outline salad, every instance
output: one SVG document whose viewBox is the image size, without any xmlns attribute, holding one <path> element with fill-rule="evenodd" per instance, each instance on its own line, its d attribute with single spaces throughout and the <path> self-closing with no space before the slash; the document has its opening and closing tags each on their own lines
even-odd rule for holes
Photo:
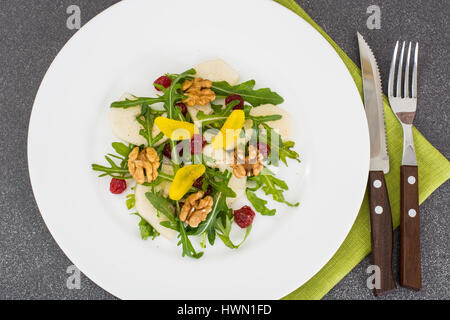
<svg viewBox="0 0 450 320">
<path fill-rule="evenodd" d="M 300 204 L 286 201 L 284 193 L 289 187 L 283 180 L 275 176 L 274 168 L 288 164 L 289 159 L 300 162 L 298 153 L 293 150 L 295 144 L 291 139 L 292 126 L 288 112 L 278 106 L 284 101 L 280 95 L 267 88 L 255 89 L 255 80 L 239 83 L 239 74 L 221 58 L 202 63 L 194 68 L 178 74 L 166 74 L 155 80 L 153 84 L 158 93 L 155 97 L 138 97 L 127 93 L 110 106 L 109 117 L 113 133 L 122 142 L 112 142 L 113 153 L 108 153 L 105 157 L 107 164 L 92 164 L 92 169 L 100 173 L 99 177 L 110 177 L 110 193 L 121 194 L 128 190 L 132 190 L 126 197 L 126 207 L 140 217 L 139 228 L 142 239 L 154 239 L 160 235 L 170 240 L 176 238 L 184 256 L 200 258 L 206 245 L 213 245 L 219 240 L 232 249 L 238 249 L 249 236 L 256 213 L 272 217 L 277 211 L 268 207 L 268 198 L 292 207 Z M 236 244 L 230 238 L 231 229 L 235 225 L 245 230 L 242 241 Z M 236 208 L 236 200 L 245 197 L 250 205 Z M 193 247 L 191 237 L 200 237 L 200 249 Z"/>
</svg>

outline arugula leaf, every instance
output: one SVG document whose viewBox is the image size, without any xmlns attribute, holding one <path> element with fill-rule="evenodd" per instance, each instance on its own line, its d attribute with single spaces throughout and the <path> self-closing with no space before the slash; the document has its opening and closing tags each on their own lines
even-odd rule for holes
<svg viewBox="0 0 450 320">
<path fill-rule="evenodd" d="M 198 259 L 203 255 L 203 252 L 196 252 L 187 234 L 185 229 L 184 224 L 182 221 L 178 221 L 179 228 L 179 232 L 180 232 L 178 236 L 179 240 L 178 245 L 182 245 L 182 254 L 183 258 L 186 255 L 193 258 Z"/>
<path fill-rule="evenodd" d="M 257 212 L 258 211 L 261 215 L 271 216 L 275 215 L 276 211 L 275 209 L 269 210 L 266 205 L 267 201 L 257 197 L 255 193 L 247 189 L 246 192 L 247 197 Z"/>
<path fill-rule="evenodd" d="M 131 152 L 134 147 L 133 145 L 128 145 L 128 146 L 122 143 L 118 142 L 114 142 L 113 141 L 112 146 L 117 153 L 118 154 L 126 158 L 127 158 L 130 152 Z"/>
<path fill-rule="evenodd" d="M 276 121 L 282 119 L 282 115 L 277 115 L 273 114 L 275 115 L 259 116 L 253 116 L 249 115 L 245 118 L 247 119 L 251 119 L 252 120 L 258 125 L 263 122 L 274 121 Z"/>
<path fill-rule="evenodd" d="M 174 77 L 171 84 L 171 85 L 168 89 L 164 91 L 164 97 L 165 101 L 164 106 L 170 119 L 176 119 L 184 122 L 184 118 L 179 109 L 175 107 L 175 103 L 179 100 L 183 99 L 184 96 L 178 92 L 181 87 L 179 82 L 183 79 L 195 74 L 196 74 L 195 69 L 190 69 Z"/>
<path fill-rule="evenodd" d="M 178 223 L 170 221 L 162 221 L 161 220 L 160 225 L 170 229 L 172 229 L 179 232 Z"/>
<path fill-rule="evenodd" d="M 137 122 L 144 128 L 139 131 L 140 135 L 144 137 L 147 141 L 147 145 L 150 147 L 153 145 L 152 140 L 152 132 L 154 119 L 153 118 L 149 107 L 148 104 L 144 103 L 142 105 L 141 112 L 136 118 Z"/>
<path fill-rule="evenodd" d="M 150 105 L 161 102 L 164 102 L 164 98 L 160 97 L 155 98 L 147 97 L 139 97 L 133 100 L 129 99 L 127 99 L 123 101 L 116 101 L 111 104 L 111 108 L 127 108 L 134 107 L 140 105 L 144 103 L 148 105 Z"/>
<path fill-rule="evenodd" d="M 272 104 L 277 105 L 282 103 L 285 100 L 275 92 L 273 92 L 268 88 L 264 88 L 256 90 L 254 89 L 255 83 L 254 79 L 240 84 L 232 86 L 225 81 L 217 82 L 213 82 L 211 89 L 215 92 L 217 96 L 221 97 L 225 97 L 234 94 L 239 94 L 244 100 L 248 102 L 254 107 L 264 104 Z"/>
<path fill-rule="evenodd" d="M 112 154 L 105 155 L 105 159 L 110 165 L 110 167 L 105 166 L 96 164 L 91 164 L 92 170 L 102 172 L 98 177 L 110 176 L 117 179 L 130 179 L 131 177 L 128 170 L 128 164 L 127 162 L 129 154 L 134 147 L 131 143 L 127 148 L 124 144 L 115 142 L 111 144 L 115 150 L 120 156 Z M 119 159 L 121 164 L 116 164 L 112 158 Z"/>
<path fill-rule="evenodd" d="M 127 198 L 126 203 L 127 209 L 130 210 L 133 208 L 134 208 L 136 200 L 135 199 L 135 194 L 133 193 L 129 194 L 128 194 L 126 198 Z"/>
<path fill-rule="evenodd" d="M 218 219 L 216 223 L 216 227 L 217 235 L 223 242 L 226 246 L 232 249 L 238 249 L 245 241 L 251 232 L 252 226 L 249 226 L 246 230 L 246 231 L 245 235 L 243 239 L 240 243 L 236 245 L 231 241 L 230 236 L 232 226 L 233 218 L 231 218 L 227 215 L 225 215 L 222 219 Z"/>
<path fill-rule="evenodd" d="M 139 228 L 141 236 L 141 237 L 143 240 L 147 240 L 150 236 L 151 237 L 153 241 L 156 237 L 160 235 L 158 231 L 151 226 L 146 220 L 141 217 L 141 219 L 139 223 Z"/>
<path fill-rule="evenodd" d="M 228 117 L 224 115 L 219 114 L 215 114 L 207 115 L 202 111 L 199 111 L 196 116 L 198 120 L 197 123 L 200 125 L 214 124 L 218 123 L 217 127 L 218 127 L 225 122 Z"/>
<path fill-rule="evenodd" d="M 222 193 L 225 197 L 229 197 L 233 198 L 236 197 L 236 193 L 230 188 L 228 187 L 228 183 L 231 176 L 228 172 L 227 170 L 223 173 L 207 167 L 204 176 L 204 181 L 206 180 L 208 184 L 212 186 L 216 191 Z"/>
<path fill-rule="evenodd" d="M 161 115 L 164 112 L 151 109 L 146 103 L 142 104 L 141 112 L 136 118 L 137 122 L 144 128 L 139 131 L 140 135 L 144 137 L 147 141 L 147 145 L 151 147 L 164 137 L 164 135 L 161 131 L 156 137 L 153 137 L 153 130 L 154 122 L 156 117 Z"/>
<path fill-rule="evenodd" d="M 187 233 L 189 235 L 197 235 L 201 234 L 205 232 L 209 232 L 210 229 L 214 229 L 215 221 L 218 213 L 225 208 L 225 210 L 228 210 L 228 206 L 227 208 L 225 201 L 225 197 L 220 192 L 215 195 L 213 204 L 211 212 L 208 215 L 206 220 L 201 223 L 200 223 L 198 227 L 194 229 L 190 229 Z"/>
<path fill-rule="evenodd" d="M 295 146 L 295 142 L 289 141 L 283 142 L 282 138 L 276 131 L 271 129 L 266 123 L 261 123 L 266 131 L 266 135 L 260 135 L 259 140 L 265 143 L 270 146 L 271 151 L 271 155 L 269 159 L 273 165 L 278 166 L 278 158 L 287 166 L 287 158 L 293 159 L 300 163 L 299 154 L 291 149 Z M 278 144 L 271 143 L 274 141 L 278 141 Z"/>
<path fill-rule="evenodd" d="M 216 233 L 215 228 L 211 228 L 211 230 L 210 228 L 207 234 L 208 240 L 208 241 L 212 247 L 214 245 L 216 237 Z"/>
<path fill-rule="evenodd" d="M 213 109 L 214 113 L 218 113 L 217 114 L 221 113 L 223 109 L 223 105 L 219 104 L 216 104 L 210 103 L 211 108 Z"/>
<path fill-rule="evenodd" d="M 148 192 L 145 195 L 150 202 L 157 211 L 162 213 L 165 216 L 172 222 L 176 222 L 175 213 L 174 207 L 173 206 L 171 202 L 167 199 L 163 197 L 158 193 L 154 193 Z"/>
<path fill-rule="evenodd" d="M 299 158 L 299 154 L 293 150 L 291 149 L 295 146 L 295 142 L 291 141 L 287 141 L 285 142 L 281 142 L 281 145 L 279 151 L 279 155 L 281 160 L 287 165 L 287 163 L 286 158 L 290 158 L 295 160 L 300 163 L 301 161 Z"/>
<path fill-rule="evenodd" d="M 240 101 L 238 100 L 232 100 L 230 103 L 226 104 L 225 108 L 221 113 L 221 115 L 224 115 L 228 117 L 228 115 L 232 112 L 234 107 L 238 105 L 239 105 Z"/>
<path fill-rule="evenodd" d="M 137 213 L 132 213 L 140 218 L 139 227 L 141 237 L 143 240 L 147 240 L 151 236 L 153 241 L 157 236 L 161 235 L 158 232 L 138 213 L 136 212 Z"/>
<path fill-rule="evenodd" d="M 287 184 L 283 181 L 277 178 L 272 175 L 263 175 L 259 174 L 261 175 L 250 177 L 249 180 L 254 181 L 259 185 L 257 186 L 262 188 L 266 195 L 271 195 L 274 200 L 292 207 L 298 207 L 299 203 L 292 204 L 285 200 L 283 192 L 288 189 Z"/>
</svg>

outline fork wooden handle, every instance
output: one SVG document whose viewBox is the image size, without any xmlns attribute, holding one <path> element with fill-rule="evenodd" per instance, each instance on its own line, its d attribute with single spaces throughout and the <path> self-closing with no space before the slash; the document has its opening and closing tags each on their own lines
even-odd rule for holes
<svg viewBox="0 0 450 320">
<path fill-rule="evenodd" d="M 400 239 L 400 285 L 417 291 L 421 289 L 422 285 L 421 274 L 420 233 L 420 224 L 418 194 L 418 166 L 401 166 L 401 206 Z"/>
<path fill-rule="evenodd" d="M 393 244 L 393 229 L 390 205 L 384 174 L 382 171 L 370 171 L 369 176 L 370 219 L 371 231 L 372 253 L 372 264 L 380 268 L 380 280 L 379 287 L 374 289 L 374 294 L 377 296 L 392 291 L 396 289 L 396 285 L 393 274 L 392 266 Z"/>
</svg>

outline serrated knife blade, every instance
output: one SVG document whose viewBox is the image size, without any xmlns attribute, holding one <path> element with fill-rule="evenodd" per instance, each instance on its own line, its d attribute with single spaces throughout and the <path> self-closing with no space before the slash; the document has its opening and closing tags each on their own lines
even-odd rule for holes
<svg viewBox="0 0 450 320">
<path fill-rule="evenodd" d="M 371 157 L 368 184 L 372 253 L 372 265 L 379 267 L 379 284 L 373 289 L 376 296 L 395 290 L 396 286 L 392 268 L 393 244 L 393 228 L 391 211 L 388 190 L 385 178 L 385 174 L 389 171 L 389 159 L 387 151 L 382 90 L 381 79 L 377 63 L 373 53 L 369 46 L 362 36 L 358 33 L 358 39 L 360 52 L 363 83 L 364 101 L 369 130 Z"/>
<path fill-rule="evenodd" d="M 360 33 L 358 33 L 358 39 L 360 55 L 363 82 L 365 111 L 368 122 L 370 141 L 370 171 L 383 171 L 386 175 L 389 171 L 389 157 L 387 151 L 384 115 L 383 100 L 381 79 L 376 59 L 371 49 Z"/>
</svg>

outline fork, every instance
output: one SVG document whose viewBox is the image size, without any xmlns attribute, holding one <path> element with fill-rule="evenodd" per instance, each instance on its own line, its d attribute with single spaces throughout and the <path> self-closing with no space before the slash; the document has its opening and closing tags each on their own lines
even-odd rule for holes
<svg viewBox="0 0 450 320">
<path fill-rule="evenodd" d="M 403 155 L 400 173 L 401 187 L 400 258 L 400 285 L 418 291 L 422 288 L 421 271 L 420 240 L 420 225 L 418 195 L 418 169 L 412 132 L 412 126 L 416 111 L 417 103 L 418 42 L 415 44 L 413 64 L 412 65 L 412 75 L 410 80 L 411 58 L 413 44 L 409 42 L 406 60 L 406 64 L 403 75 L 403 64 L 405 53 L 406 42 L 403 42 L 397 68 L 397 58 L 400 43 L 397 41 L 394 51 L 390 71 L 388 87 L 388 96 L 392 110 L 401 124 L 403 129 Z M 395 78 L 396 68 L 397 70 L 397 77 Z M 395 93 L 394 86 L 396 87 Z"/>
</svg>

